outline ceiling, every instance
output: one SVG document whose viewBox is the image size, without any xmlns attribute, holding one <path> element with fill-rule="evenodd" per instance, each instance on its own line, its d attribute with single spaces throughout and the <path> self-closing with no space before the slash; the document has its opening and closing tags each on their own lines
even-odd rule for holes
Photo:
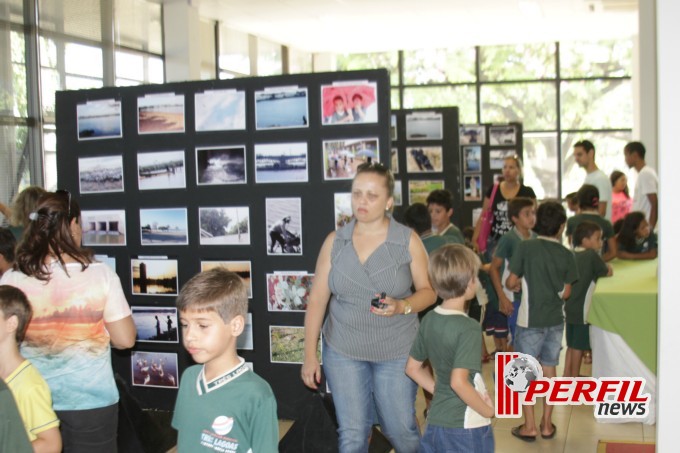
<svg viewBox="0 0 680 453">
<path fill-rule="evenodd" d="M 629 36 L 637 33 L 637 18 L 638 0 L 336 0 L 184 0 L 198 8 L 201 17 L 217 20 L 227 27 L 246 32 L 304 51 L 344 53 L 497 44 L 559 40 L 605 39 Z"/>
</svg>

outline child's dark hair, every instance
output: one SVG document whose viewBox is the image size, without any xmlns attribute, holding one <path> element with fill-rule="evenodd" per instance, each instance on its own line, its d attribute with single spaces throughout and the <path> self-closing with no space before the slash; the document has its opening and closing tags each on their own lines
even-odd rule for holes
<svg viewBox="0 0 680 453">
<path fill-rule="evenodd" d="M 223 268 L 215 268 L 208 271 L 202 272 L 191 278 L 182 288 L 177 299 L 177 307 L 180 312 L 189 311 L 207 312 L 212 311 L 217 313 L 226 324 L 236 316 L 246 316 L 248 304 L 247 290 L 241 278 L 236 274 Z"/>
<path fill-rule="evenodd" d="M 388 197 L 392 197 L 394 192 L 395 180 L 392 172 L 385 166 L 379 162 L 372 161 L 363 163 L 358 166 L 356 171 L 355 178 L 359 175 L 363 173 L 372 173 L 382 177 L 385 179 L 385 185 L 388 190 Z"/>
<path fill-rule="evenodd" d="M 612 187 L 615 186 L 615 185 L 620 178 L 625 176 L 625 174 L 620 171 L 616 170 L 611 173 L 610 178 L 611 183 Z M 628 187 L 627 184 L 623 191 L 624 195 L 625 194 L 626 198 L 630 198 Z"/>
<path fill-rule="evenodd" d="M 16 240 L 14 236 L 8 228 L 0 228 L 0 253 L 7 263 L 13 263 L 15 259 Z"/>
<path fill-rule="evenodd" d="M 636 231 L 640 225 L 646 218 L 644 213 L 637 211 L 629 213 L 625 216 L 621 225 L 621 228 L 617 236 L 617 242 L 625 248 L 628 249 L 634 247 L 636 243 Z"/>
<path fill-rule="evenodd" d="M 602 232 L 602 228 L 596 223 L 591 221 L 581 221 L 575 229 L 572 236 L 572 241 L 574 246 L 577 247 L 582 245 L 583 240 L 589 238 L 598 231 Z"/>
<path fill-rule="evenodd" d="M 19 289 L 15 287 L 7 285 L 0 285 L 0 310 L 6 320 L 12 316 L 16 316 L 18 321 L 17 329 L 15 333 L 15 338 L 18 345 L 23 341 L 26 330 L 32 316 L 32 308 L 25 294 Z"/>
<path fill-rule="evenodd" d="M 508 200 L 508 216 L 514 225 L 513 217 L 519 217 L 521 210 L 529 207 L 533 207 L 536 201 L 527 197 L 516 197 Z"/>
<path fill-rule="evenodd" d="M 577 193 L 578 204 L 581 209 L 597 209 L 599 205 L 599 198 L 600 196 L 598 188 L 596 186 L 588 184 L 583 184 Z"/>
<path fill-rule="evenodd" d="M 448 190 L 444 189 L 437 189 L 430 192 L 426 199 L 426 203 L 429 207 L 430 204 L 435 204 L 443 206 L 447 210 L 452 209 L 453 201 L 453 197 L 452 193 Z"/>
<path fill-rule="evenodd" d="M 623 224 L 623 218 L 621 218 L 616 221 L 616 222 L 613 223 L 613 230 L 615 235 L 618 235 L 620 231 Z"/>
<path fill-rule="evenodd" d="M 540 204 L 537 210 L 537 220 L 534 229 L 538 235 L 552 237 L 556 236 L 562 225 L 567 221 L 566 212 L 561 203 L 555 200 L 546 200 Z"/>
<path fill-rule="evenodd" d="M 405 225 L 415 230 L 418 236 L 431 229 L 431 219 L 427 207 L 422 203 L 414 203 L 405 210 L 403 216 L 403 220 Z"/>
</svg>

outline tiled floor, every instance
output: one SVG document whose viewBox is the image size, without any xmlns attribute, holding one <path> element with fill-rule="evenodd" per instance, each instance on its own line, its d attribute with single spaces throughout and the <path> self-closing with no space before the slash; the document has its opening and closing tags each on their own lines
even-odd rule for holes
<svg viewBox="0 0 680 453">
<path fill-rule="evenodd" d="M 535 442 L 530 443 L 519 440 L 511 435 L 511 428 L 521 424 L 523 420 L 511 419 L 492 419 L 497 453 L 511 453 L 515 452 L 530 453 L 534 452 L 565 453 L 579 452 L 578 453 L 596 452 L 599 440 L 622 440 L 654 442 L 656 435 L 656 427 L 635 423 L 599 423 L 594 420 L 592 406 L 560 406 L 554 408 L 553 421 L 557 428 L 556 437 L 550 440 L 544 440 L 539 437 Z M 494 387 L 492 378 L 493 362 L 483 365 L 483 373 L 487 387 L 491 393 Z M 416 402 L 416 411 L 421 428 L 425 426 L 423 415 L 424 401 L 420 390 Z M 290 427 L 293 421 L 281 420 L 279 425 L 281 437 Z M 560 359 L 560 365 L 557 369 L 558 375 L 562 375 L 563 369 L 565 346 Z M 591 370 L 589 365 L 582 365 L 581 375 L 590 375 Z M 542 404 L 536 408 L 536 417 L 538 421 L 542 412 Z M 493 350 L 492 342 L 488 341 L 489 350 Z"/>
</svg>

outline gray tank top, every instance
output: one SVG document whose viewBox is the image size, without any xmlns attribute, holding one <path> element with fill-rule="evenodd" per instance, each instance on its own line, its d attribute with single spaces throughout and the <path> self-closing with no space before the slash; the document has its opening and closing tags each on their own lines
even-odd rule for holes
<svg viewBox="0 0 680 453">
<path fill-rule="evenodd" d="M 352 235 L 356 221 L 354 220 L 337 231 L 331 253 L 331 269 L 329 275 L 329 285 L 332 295 L 329 305 L 329 311 L 323 327 L 324 338 L 334 349 L 355 360 L 379 361 L 390 360 L 407 356 L 417 332 L 418 324 L 417 314 L 382 317 L 370 313 L 370 300 L 382 292 L 396 299 L 402 299 L 412 294 L 412 278 L 410 270 L 411 256 L 409 252 L 409 245 L 411 230 L 391 218 L 386 239 L 368 258 L 363 265 L 360 261 L 352 244 Z"/>
</svg>

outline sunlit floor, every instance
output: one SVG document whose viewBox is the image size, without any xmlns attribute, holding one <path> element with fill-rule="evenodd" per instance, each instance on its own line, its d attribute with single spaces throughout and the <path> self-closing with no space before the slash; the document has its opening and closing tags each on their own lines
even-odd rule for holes
<svg viewBox="0 0 680 453">
<path fill-rule="evenodd" d="M 497 453 L 528 452 L 547 452 L 551 453 L 568 452 L 596 452 L 599 440 L 620 441 L 637 441 L 654 442 L 656 435 L 656 427 L 637 423 L 597 423 L 594 418 L 592 407 L 586 406 L 560 406 L 554 408 L 553 421 L 557 428 L 557 433 L 554 439 L 545 440 L 538 437 L 536 441 L 532 443 L 522 441 L 512 436 L 511 429 L 523 423 L 523 419 L 492 419 Z M 425 402 L 421 391 L 419 390 L 416 402 L 416 412 L 419 424 L 424 429 L 425 425 L 424 414 Z M 492 397 L 494 388 L 492 376 L 493 368 L 493 361 L 483 365 L 483 372 L 486 384 Z M 287 432 L 293 422 L 286 420 L 280 420 L 279 427 L 281 437 Z M 562 351 L 559 365 L 557 369 L 558 375 L 562 374 L 566 345 Z M 583 364 L 580 375 L 589 376 L 591 372 L 591 366 Z M 542 413 L 542 404 L 538 405 L 535 417 L 539 420 Z M 487 346 L 489 351 L 494 350 L 493 341 L 487 337 Z"/>
</svg>

